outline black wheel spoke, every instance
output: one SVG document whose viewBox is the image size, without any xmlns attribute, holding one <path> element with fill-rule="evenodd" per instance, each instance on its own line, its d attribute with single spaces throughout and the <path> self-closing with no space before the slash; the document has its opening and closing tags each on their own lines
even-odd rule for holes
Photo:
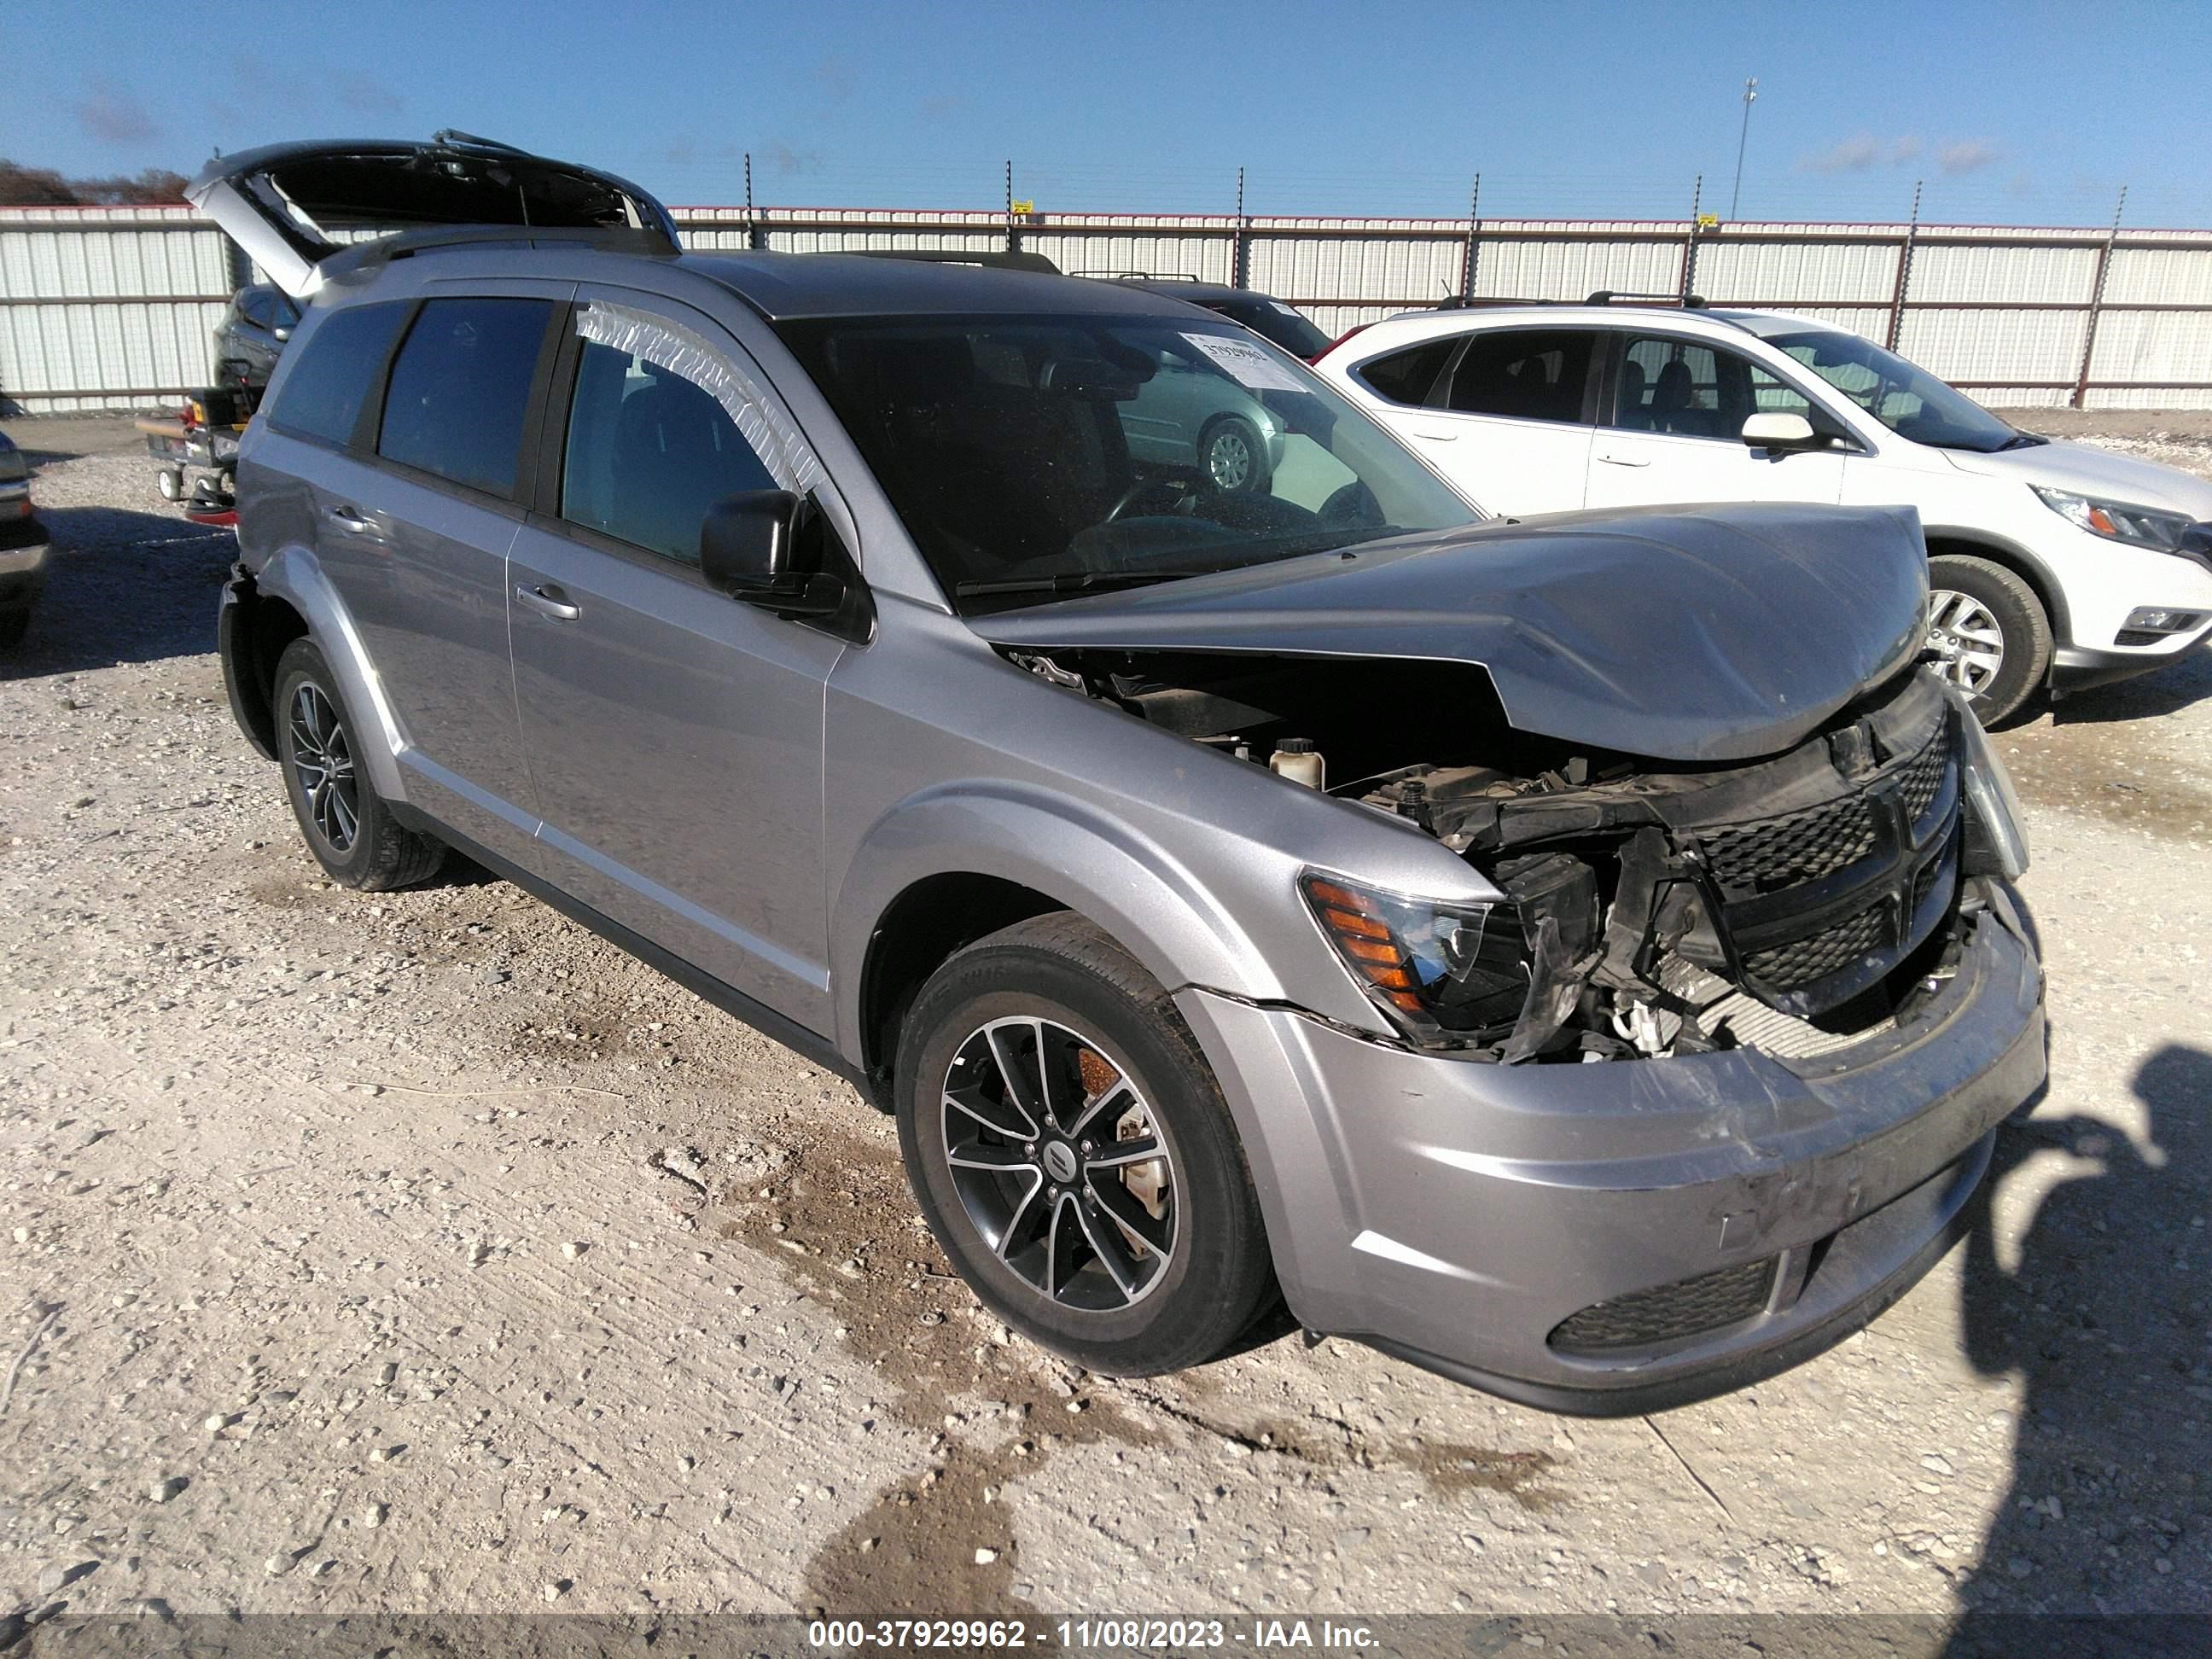
<svg viewBox="0 0 2212 1659">
<path fill-rule="evenodd" d="M 955 1167 L 1008 1173 L 1032 1171 L 1035 1164 L 1018 1146 L 989 1143 L 971 1139 L 949 1148 L 948 1161 Z"/>
<path fill-rule="evenodd" d="M 1006 1098 L 1021 1115 L 1026 1136 L 1033 1139 L 1040 1131 L 1045 1117 L 1041 1085 L 1040 1060 L 1025 1061 L 1020 1054 L 1013 1022 L 998 1024 L 988 1029 L 985 1037 L 1005 1091 Z M 1022 1022 L 1030 1028 L 1040 1048 L 1042 1036 L 1035 1022 Z"/>
<path fill-rule="evenodd" d="M 945 1106 L 962 1114 L 994 1133 L 1015 1140 L 1033 1140 L 1037 1130 L 1024 1112 L 1012 1103 L 992 1098 L 980 1083 L 946 1090 L 943 1097 Z"/>
<path fill-rule="evenodd" d="M 1125 1301 L 1133 1299 L 1143 1275 L 1143 1269 L 1114 1223 L 1084 1203 L 1072 1206 L 1091 1249 L 1112 1278 Z"/>
<path fill-rule="evenodd" d="M 1040 1198 L 1045 1188 L 1041 1175 L 1027 1182 L 999 1236 L 995 1247 L 996 1254 L 1003 1260 L 1032 1244 L 1052 1213 L 1051 1203 Z"/>
<path fill-rule="evenodd" d="M 1148 1134 L 1132 1139 L 1110 1143 L 1086 1160 L 1087 1168 L 1096 1170 L 1116 1169 L 1158 1158 L 1162 1154 L 1158 1139 Z"/>
<path fill-rule="evenodd" d="M 1085 1103 L 1066 1131 L 1071 1137 L 1079 1138 L 1085 1134 L 1109 1108 L 1118 1104 L 1122 1111 L 1136 1103 L 1135 1093 L 1126 1078 L 1117 1075 L 1112 1083 Z"/>
<path fill-rule="evenodd" d="M 1173 1230 L 1170 1218 L 1155 1218 L 1115 1174 L 1103 1170 L 1090 1182 L 1091 1190 L 1097 1197 L 1102 1209 L 1147 1247 L 1164 1256 L 1171 1248 Z"/>
</svg>

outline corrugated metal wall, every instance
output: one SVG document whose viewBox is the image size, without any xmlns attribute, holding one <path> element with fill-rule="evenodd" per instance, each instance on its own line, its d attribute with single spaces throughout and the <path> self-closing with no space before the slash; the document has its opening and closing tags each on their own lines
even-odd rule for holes
<svg viewBox="0 0 2212 1659">
<path fill-rule="evenodd" d="M 1992 404 L 2183 408 L 2212 405 L 2212 231 L 2154 232 L 1812 223 L 1735 224 L 1697 234 L 1680 222 L 1480 221 L 1472 249 L 1467 221 L 1117 215 L 1030 216 L 1012 227 L 1024 246 L 1071 272 L 1151 272 L 1245 283 L 1298 305 L 1330 334 L 1451 295 L 1575 301 L 1596 289 L 1672 295 L 1690 281 L 1711 302 L 1799 311 L 1884 342 Z M 208 332 L 246 266 L 213 224 L 179 207 L 0 210 L 0 410 L 38 413 L 153 405 L 205 380 L 210 370 Z M 998 250 L 1007 246 L 1009 222 L 994 211 L 691 208 L 675 210 L 688 243 L 700 248 Z"/>
</svg>

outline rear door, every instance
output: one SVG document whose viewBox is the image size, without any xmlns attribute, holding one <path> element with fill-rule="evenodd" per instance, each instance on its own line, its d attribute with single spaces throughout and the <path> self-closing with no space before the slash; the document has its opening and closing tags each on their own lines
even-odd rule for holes
<svg viewBox="0 0 2212 1659">
<path fill-rule="evenodd" d="M 1587 505 L 1599 507 L 1747 501 L 1835 503 L 1841 496 L 1845 460 L 1840 450 L 1783 452 L 1747 447 L 1740 437 L 1744 422 L 1753 413 L 1794 413 L 1821 424 L 1829 419 L 1801 392 L 1739 352 L 1706 339 L 1625 331 L 1613 336 L 1613 361 L 1601 424 L 1590 453 Z"/>
<path fill-rule="evenodd" d="M 1491 512 L 1528 515 L 1582 507 L 1595 398 L 1596 331 L 1583 329 L 1512 328 L 1474 331 L 1448 371 L 1438 378 L 1425 407 L 1395 411 L 1392 424 L 1471 499 Z"/>
<path fill-rule="evenodd" d="M 522 517 L 536 451 L 524 441 L 550 374 L 560 318 L 573 283 L 485 283 L 407 305 L 377 407 L 363 413 L 363 441 L 318 481 L 316 547 L 322 564 L 346 606 L 398 724 L 398 757 L 410 801 L 492 851 L 516 860 L 528 856 L 537 823 L 514 705 L 507 637 L 506 561 Z M 274 419 L 281 427 L 325 334 L 349 313 L 322 324 Z"/>
<path fill-rule="evenodd" d="M 827 489 L 758 366 L 717 323 L 673 301 L 588 285 L 580 291 L 551 397 L 536 506 L 514 546 L 510 586 L 515 692 L 542 819 L 538 866 L 565 891 L 775 1011 L 817 1031 L 830 1029 L 822 844 L 823 729 L 826 679 L 843 648 L 837 638 L 737 601 L 708 586 L 697 569 L 700 524 L 712 503 L 740 490 Z"/>
</svg>

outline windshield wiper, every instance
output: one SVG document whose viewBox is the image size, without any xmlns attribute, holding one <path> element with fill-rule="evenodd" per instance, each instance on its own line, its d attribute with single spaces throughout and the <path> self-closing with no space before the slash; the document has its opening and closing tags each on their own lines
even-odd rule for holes
<svg viewBox="0 0 2212 1659">
<path fill-rule="evenodd" d="M 2003 451 L 2044 446 L 2051 441 L 2043 435 L 2025 433 L 2018 433 L 1998 447 L 2000 451 Z"/>
<path fill-rule="evenodd" d="M 955 597 L 964 598 L 1032 593 L 1073 593 L 1140 585 L 1212 574 L 1203 569 L 1154 569 L 1096 572 L 1061 573 L 1048 576 L 985 581 L 966 581 L 955 585 Z"/>
</svg>

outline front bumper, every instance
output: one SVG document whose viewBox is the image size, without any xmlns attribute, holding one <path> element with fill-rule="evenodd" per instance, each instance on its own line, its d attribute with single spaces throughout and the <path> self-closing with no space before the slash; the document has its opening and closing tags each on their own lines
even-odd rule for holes
<svg viewBox="0 0 2212 1659">
<path fill-rule="evenodd" d="M 0 607 L 9 608 L 33 603 L 45 586 L 50 550 L 46 529 L 35 517 L 25 517 L 0 521 Z"/>
<path fill-rule="evenodd" d="M 2118 681 L 2166 666 L 2190 655 L 2212 632 L 2212 620 L 2197 629 L 2146 647 L 2093 648 L 2073 645 L 2058 646 L 2054 652 L 2049 677 L 2053 693 L 2062 695 Z"/>
<path fill-rule="evenodd" d="M 1954 1240 L 1988 1164 L 1995 1127 L 2038 1089 L 2045 1076 L 2041 971 L 2013 896 L 1979 880 L 1968 884 L 1967 941 L 1955 975 L 1907 1026 L 1814 1060 L 1784 1062 L 1750 1049 L 1663 1060 L 1511 1067 L 1435 1058 L 1389 1047 L 1298 1015 L 1187 989 L 1178 996 L 1246 1127 L 1286 1296 L 1308 1328 L 1353 1337 L 1477 1387 L 1545 1409 L 1588 1414 L 1641 1413 L 1706 1397 L 1771 1375 L 1837 1341 L 1900 1297 Z M 1756 1263 L 1771 1263 L 1753 1310 L 1723 1325 L 1598 1352 L 1564 1351 L 1553 1340 L 1564 1321 L 1594 1308 Z"/>
</svg>

